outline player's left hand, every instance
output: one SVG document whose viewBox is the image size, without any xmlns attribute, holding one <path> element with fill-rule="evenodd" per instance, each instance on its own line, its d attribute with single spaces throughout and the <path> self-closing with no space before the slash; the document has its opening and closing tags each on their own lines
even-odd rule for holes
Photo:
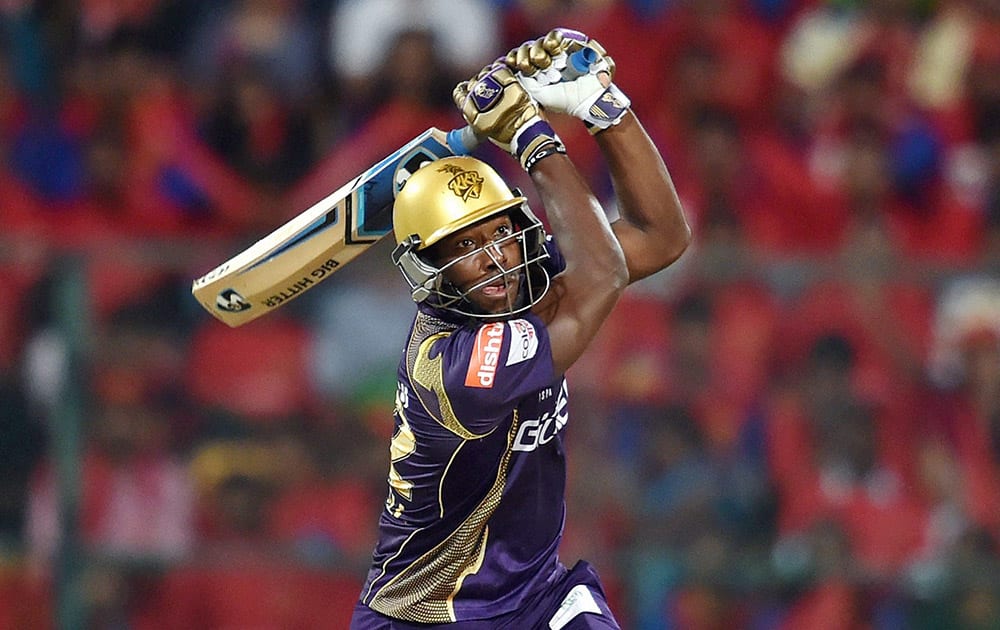
<svg viewBox="0 0 1000 630">
<path fill-rule="evenodd" d="M 517 72 L 517 78 L 531 96 L 546 110 L 569 114 L 582 120 L 593 134 L 619 122 L 631 104 L 630 100 L 612 81 L 616 67 L 613 60 L 600 43 L 580 32 L 570 29 L 558 28 L 535 40 L 526 42 L 508 53 L 504 59 L 506 65 Z"/>
<path fill-rule="evenodd" d="M 517 157 L 526 170 L 542 157 L 538 151 L 544 147 L 564 152 L 561 141 L 548 123 L 540 117 L 539 106 L 518 81 L 513 72 L 500 60 L 483 68 L 474 78 L 459 83 L 453 90 L 453 99 L 467 121 L 477 135 L 487 137 L 494 143 Z"/>
<path fill-rule="evenodd" d="M 540 115 L 536 103 L 517 81 L 510 69 L 499 63 L 494 63 L 485 67 L 472 79 L 461 82 L 454 88 L 453 98 L 468 123 L 478 135 L 486 137 L 505 150 L 513 152 L 512 144 L 516 131 Z"/>
</svg>

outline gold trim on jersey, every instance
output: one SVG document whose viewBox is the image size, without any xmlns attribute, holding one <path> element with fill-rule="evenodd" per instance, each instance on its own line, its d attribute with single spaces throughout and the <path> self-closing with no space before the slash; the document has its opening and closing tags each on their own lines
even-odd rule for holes
<svg viewBox="0 0 1000 630">
<path fill-rule="evenodd" d="M 416 450 L 416 440 L 405 414 L 404 410 L 400 408 L 397 412 L 400 418 L 400 426 L 390 441 L 390 468 L 388 480 L 389 485 L 407 500 L 411 500 L 413 483 L 402 478 L 395 466 L 396 463 L 410 456 Z"/>
<path fill-rule="evenodd" d="M 479 571 L 485 551 L 488 535 L 488 521 L 499 506 L 506 484 L 507 474 L 512 452 L 511 447 L 519 425 L 519 416 L 515 409 L 507 440 L 507 447 L 498 465 L 496 479 L 482 500 L 465 520 L 440 543 L 402 570 L 375 593 L 368 605 L 380 613 L 406 621 L 425 623 L 446 623 L 455 621 L 454 600 L 465 578 Z M 382 568 L 382 576 L 386 571 L 387 559 Z M 404 542 L 404 546 L 412 539 L 415 532 Z"/>
<path fill-rule="evenodd" d="M 433 358 L 429 356 L 432 347 L 437 341 L 450 335 L 451 331 L 435 333 L 420 343 L 412 365 L 411 379 L 415 382 L 436 395 L 440 414 L 439 418 L 424 404 L 431 416 L 438 420 L 441 425 L 458 436 L 467 440 L 483 437 L 491 433 L 475 434 L 462 425 L 454 411 L 444 386 L 443 371 L 443 360 L 440 355 Z M 423 397 L 417 392 L 418 397 L 423 404 Z"/>
<path fill-rule="evenodd" d="M 454 589 L 447 599 L 448 610 L 452 619 L 456 618 L 454 607 L 454 599 L 460 590 L 465 578 L 478 572 L 482 565 L 485 555 L 486 545 L 485 541 L 488 540 L 489 532 L 489 527 L 486 525 L 484 535 L 484 544 L 480 546 L 479 553 L 474 563 L 464 569 L 459 576 Z"/>
<path fill-rule="evenodd" d="M 454 451 L 449 459 L 448 463 L 442 473 L 438 490 L 439 512 L 440 517 L 443 517 L 445 509 L 443 499 L 443 492 L 444 482 L 453 463 L 459 452 L 466 443 L 464 440 Z"/>
<path fill-rule="evenodd" d="M 380 613 L 406 621 L 425 623 L 446 623 L 455 621 L 454 601 L 465 579 L 480 570 L 485 554 L 488 537 L 488 522 L 499 506 L 506 484 L 513 443 L 519 427 L 519 415 L 515 409 L 507 437 L 507 445 L 497 465 L 496 478 L 479 503 L 462 523 L 439 543 L 400 571 L 372 595 L 368 605 Z M 437 417 L 425 400 L 416 392 L 428 414 L 444 427 L 464 440 L 453 452 L 439 482 L 438 497 L 443 515 L 444 508 L 441 490 L 446 474 L 458 452 L 466 442 L 489 434 L 478 435 L 465 428 L 456 416 L 444 388 L 441 356 L 430 358 L 430 350 L 435 342 L 451 334 L 444 322 L 419 313 L 407 349 L 407 365 L 411 380 L 436 395 L 441 418 Z M 410 534 L 395 553 L 382 563 L 380 576 L 371 582 L 368 593 L 386 573 L 388 566 L 423 529 Z"/>
</svg>

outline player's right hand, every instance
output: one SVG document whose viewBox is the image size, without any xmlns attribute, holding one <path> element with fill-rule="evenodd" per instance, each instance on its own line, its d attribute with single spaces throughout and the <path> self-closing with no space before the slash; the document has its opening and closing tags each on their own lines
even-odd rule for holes
<svg viewBox="0 0 1000 630">
<path fill-rule="evenodd" d="M 593 134 L 620 122 L 631 103 L 629 99 L 612 81 L 616 65 L 602 45 L 579 31 L 558 28 L 535 40 L 526 42 L 508 53 L 504 60 L 506 65 L 517 72 L 517 77 L 528 93 L 546 110 L 571 115 L 582 120 Z M 578 62 L 583 59 L 582 67 Z"/>
<path fill-rule="evenodd" d="M 592 75 L 606 72 L 609 80 L 613 79 L 616 67 L 615 62 L 602 45 L 596 40 L 579 31 L 565 28 L 555 28 L 541 37 L 526 42 L 508 52 L 504 60 L 507 66 L 525 76 L 536 76 L 536 73 L 557 70 L 562 76 L 569 55 L 587 48 L 592 62 L 589 70 Z"/>
<path fill-rule="evenodd" d="M 512 71 L 500 59 L 483 68 L 474 78 L 459 83 L 453 90 L 453 99 L 476 135 L 488 138 L 494 143 L 518 158 L 525 169 L 533 165 L 541 148 L 553 144 L 562 152 L 562 144 L 549 124 L 540 118 L 538 105 L 519 82 Z"/>
</svg>

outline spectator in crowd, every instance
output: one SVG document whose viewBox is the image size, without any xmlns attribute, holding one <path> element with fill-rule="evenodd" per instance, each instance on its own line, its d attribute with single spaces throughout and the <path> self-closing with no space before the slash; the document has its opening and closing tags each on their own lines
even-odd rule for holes
<svg viewBox="0 0 1000 630">
<path fill-rule="evenodd" d="M 769 464 L 778 499 L 778 535 L 793 536 L 805 531 L 821 519 L 830 519 L 844 529 L 851 552 L 869 579 L 886 582 L 896 579 L 922 548 L 927 517 L 912 487 L 913 454 L 909 443 L 892 438 L 895 428 L 881 407 L 866 398 L 855 388 L 856 350 L 846 338 L 834 333 L 816 338 L 805 363 L 798 368 L 787 393 L 779 393 L 769 411 L 767 432 Z"/>
<path fill-rule="evenodd" d="M 705 531 L 718 527 L 720 518 L 719 501 L 721 476 L 707 455 L 703 437 L 690 410 L 676 406 L 657 412 L 650 410 L 645 414 L 638 466 L 636 522 L 637 549 L 641 549 L 648 566 L 653 555 L 674 566 L 656 568 L 655 574 L 684 573 L 684 554 Z M 659 601 L 650 603 L 659 611 L 664 607 L 665 597 L 661 592 Z M 647 580 L 640 575 L 638 581 Z M 654 568 L 647 566 L 646 572 Z"/>
<path fill-rule="evenodd" d="M 350 510 L 350 506 L 330 506 L 326 496 L 310 496 L 304 479 L 294 477 L 309 474 L 286 468 L 298 462 L 287 440 L 274 436 L 267 438 L 220 440 L 200 445 L 192 459 L 192 473 L 200 489 L 197 555 L 192 561 L 173 568 L 160 578 L 155 595 L 143 610 L 149 628 L 238 627 L 310 628 L 331 629 L 346 627 L 361 581 L 345 571 L 345 558 L 331 555 L 331 548 L 321 540 L 335 532 L 325 527 L 339 519 L 336 514 L 321 514 L 315 509 Z M 346 512 L 339 518 L 351 518 Z M 340 498 L 351 497 L 347 491 Z"/>
<path fill-rule="evenodd" d="M 208 145 L 229 165 L 243 177 L 256 184 L 274 189 L 276 195 L 303 176 L 316 159 L 318 148 L 314 146 L 311 124 L 306 109 L 289 102 L 278 83 L 267 80 L 267 75 L 252 63 L 231 64 L 217 79 L 218 85 L 213 92 L 214 99 L 200 118 L 200 134 Z"/>
<path fill-rule="evenodd" d="M 988 279 L 967 279 L 943 290 L 937 325 L 938 346 L 931 366 L 933 378 L 921 409 L 921 440 L 916 444 L 922 453 L 929 489 L 938 508 L 949 508 L 958 528 L 977 528 L 1000 541 L 1000 300 L 1000 286 Z M 946 552 L 955 535 L 939 539 L 937 553 Z"/>
<path fill-rule="evenodd" d="M 983 269 L 994 274 L 1000 271 L 1000 139 L 995 139 L 987 145 L 987 177 L 983 195 L 983 206 L 985 213 L 985 233 L 983 238 L 982 265 Z"/>
<path fill-rule="evenodd" d="M 362 119 L 373 108 L 384 104 L 386 88 L 405 94 L 410 88 L 422 93 L 438 85 L 447 89 L 431 89 L 430 99 L 450 98 L 450 89 L 457 79 L 471 76 L 500 50 L 497 9 L 489 0 L 347 0 L 335 3 L 330 15 L 328 56 L 330 72 L 350 95 L 343 105 Z M 440 80 L 413 80 L 413 69 L 436 68 L 443 75 Z M 409 55 L 415 45 L 422 48 L 419 59 Z M 393 80 L 410 77 L 403 86 L 392 85 Z M 427 57 L 440 60 L 432 65 L 424 65 Z M 397 67 L 402 76 L 395 77 Z"/>
<path fill-rule="evenodd" d="M 326 148 L 316 164 L 288 190 L 287 196 L 293 208 L 306 208 L 328 195 L 332 188 L 347 182 L 431 126 L 446 130 L 465 125 L 448 100 L 454 81 L 454 69 L 448 66 L 432 30 L 395 30 L 378 57 L 381 62 L 369 77 L 378 96 L 378 101 L 365 100 L 360 96 L 350 99 L 361 108 L 356 118 L 350 119 L 342 133 L 338 134 L 333 145 Z M 427 87 L 448 85 L 447 89 L 430 91 Z M 359 25 L 358 34 L 367 33 L 371 28 Z"/>
<path fill-rule="evenodd" d="M 919 580 L 919 587 L 913 589 L 910 608 L 903 618 L 910 627 L 921 630 L 943 627 L 978 628 L 992 628 L 1000 617 L 1000 586 L 996 578 L 1000 563 L 996 537 L 980 528 L 973 527 L 962 534 L 941 566 L 937 567 Z"/>
<path fill-rule="evenodd" d="M 825 519 L 816 522 L 794 539 L 782 539 L 776 546 L 773 559 L 775 575 L 781 588 L 778 599 L 779 609 L 771 620 L 771 625 L 782 630 L 823 627 L 857 630 L 867 627 L 866 622 L 872 616 L 861 584 L 867 579 L 852 553 L 850 538 L 843 526 L 833 520 Z"/>
<path fill-rule="evenodd" d="M 214 442 L 197 447 L 192 458 L 192 473 L 198 481 L 198 546 L 203 553 L 217 549 L 250 552 L 255 546 L 272 547 L 268 529 L 274 504 L 280 488 L 280 473 L 274 448 L 260 439 L 241 439 Z"/>
<path fill-rule="evenodd" d="M 23 375 L 17 371 L 24 343 L 18 338 L 19 332 L 12 329 L 14 314 L 5 309 L 0 314 L 0 335 L 3 345 L 13 346 L 11 355 L 0 360 L 0 548 L 12 549 L 22 546 L 25 527 L 25 519 L 29 497 L 28 484 L 32 472 L 43 454 L 46 443 L 43 419 L 32 409 L 23 381 Z"/>
<path fill-rule="evenodd" d="M 274 504 L 270 522 L 270 535 L 283 544 L 292 546 L 301 558 L 310 565 L 344 569 L 358 576 L 367 565 L 375 538 L 364 524 L 376 521 L 382 499 L 384 470 L 376 463 L 383 450 L 382 435 L 376 434 L 360 416 L 342 411 L 335 417 L 328 416 L 310 425 L 286 427 L 272 438 L 278 460 L 282 463 L 281 488 Z"/>
<path fill-rule="evenodd" d="M 234 0 L 229 2 L 215 3 L 193 25 L 189 47 L 185 52 L 184 66 L 189 83 L 201 89 L 213 90 L 230 73 L 240 74 L 239 68 L 251 72 L 261 81 L 283 96 L 283 102 L 288 105 L 302 104 L 315 97 L 324 76 L 321 51 L 322 28 L 313 21 L 304 0 Z"/>
</svg>

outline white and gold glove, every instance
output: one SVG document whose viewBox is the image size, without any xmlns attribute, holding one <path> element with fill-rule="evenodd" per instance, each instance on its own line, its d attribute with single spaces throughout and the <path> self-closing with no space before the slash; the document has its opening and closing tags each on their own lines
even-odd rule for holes
<svg viewBox="0 0 1000 630">
<path fill-rule="evenodd" d="M 540 117 L 538 104 L 518 81 L 511 70 L 500 59 L 485 67 L 472 79 L 458 83 L 453 92 L 453 100 L 477 136 L 489 138 L 493 143 L 514 155 L 527 171 L 542 158 L 555 153 L 566 153 L 563 144 L 547 121 Z"/>
<path fill-rule="evenodd" d="M 546 110 L 569 114 L 583 121 L 592 134 L 619 123 L 631 104 L 630 100 L 612 81 L 616 65 L 601 44 L 576 30 L 558 28 L 535 40 L 526 42 L 508 53 L 504 61 L 511 69 L 516 71 L 518 79 L 528 93 Z"/>
</svg>

